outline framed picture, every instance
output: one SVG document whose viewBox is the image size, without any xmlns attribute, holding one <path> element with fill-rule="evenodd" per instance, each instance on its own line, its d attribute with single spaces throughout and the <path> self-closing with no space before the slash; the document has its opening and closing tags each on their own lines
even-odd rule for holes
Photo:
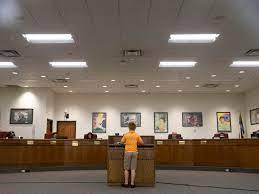
<svg viewBox="0 0 259 194">
<path fill-rule="evenodd" d="M 121 127 L 128 127 L 128 125 L 130 122 L 134 122 L 135 123 L 137 127 L 141 127 L 141 113 L 131 112 L 122 112 L 121 115 Z"/>
<path fill-rule="evenodd" d="M 92 115 L 92 132 L 95 133 L 106 133 L 107 123 L 107 114 L 104 112 L 93 112 Z"/>
<path fill-rule="evenodd" d="M 217 119 L 217 131 L 220 132 L 231 132 L 231 113 L 229 112 L 218 112 L 216 113 Z"/>
<path fill-rule="evenodd" d="M 202 112 L 183 112 L 182 115 L 182 126 L 185 127 L 202 127 L 203 125 Z"/>
<path fill-rule="evenodd" d="M 10 124 L 33 124 L 33 109 L 11 109 L 10 112 Z"/>
<path fill-rule="evenodd" d="M 250 121 L 251 125 L 259 124 L 259 108 L 254 109 L 250 110 Z"/>
<path fill-rule="evenodd" d="M 168 113 L 166 112 L 154 112 L 154 132 L 157 133 L 168 133 Z"/>
</svg>

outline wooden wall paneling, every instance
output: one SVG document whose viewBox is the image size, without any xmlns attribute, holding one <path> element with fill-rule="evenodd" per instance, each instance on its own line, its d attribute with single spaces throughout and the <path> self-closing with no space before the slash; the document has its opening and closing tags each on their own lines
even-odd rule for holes
<svg viewBox="0 0 259 194">
<path fill-rule="evenodd" d="M 8 166 L 13 167 L 51 166 L 73 165 L 80 166 L 107 166 L 107 140 L 81 140 L 18 140 L 4 139 L 0 141 L 0 167 Z M 155 148 L 155 165 L 160 166 L 173 166 L 177 165 L 182 166 L 203 166 L 226 167 L 259 168 L 259 156 L 258 152 L 259 148 L 259 140 L 255 139 L 228 139 L 226 140 L 182 140 L 180 144 L 178 140 L 157 140 Z M 78 146 L 72 146 L 72 141 L 78 141 Z M 33 141 L 34 145 L 28 145 L 27 141 Z"/>
<path fill-rule="evenodd" d="M 187 140 L 178 140 L 180 141 L 175 140 L 174 141 L 171 148 L 171 158 L 172 164 L 176 165 L 185 166 L 192 166 L 193 164 L 193 149 L 192 142 Z"/>
<path fill-rule="evenodd" d="M 240 140 L 239 139 L 238 144 L 239 164 L 241 168 L 259 168 L 259 140 L 255 139 L 251 139 L 252 140 Z"/>
<path fill-rule="evenodd" d="M 170 154 L 172 154 L 171 151 L 171 146 L 170 141 L 164 140 L 165 141 L 161 140 L 157 140 L 156 142 L 155 140 L 155 164 L 158 165 L 170 165 L 171 163 L 171 158 Z M 162 142 L 164 144 L 159 144 Z"/>
</svg>

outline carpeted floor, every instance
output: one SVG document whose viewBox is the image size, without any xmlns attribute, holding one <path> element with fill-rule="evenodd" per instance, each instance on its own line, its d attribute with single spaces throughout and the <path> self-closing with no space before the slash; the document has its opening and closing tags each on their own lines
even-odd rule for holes
<svg viewBox="0 0 259 194">
<path fill-rule="evenodd" d="M 246 194 L 259 193 L 259 174 L 235 173 L 219 172 L 197 171 L 169 170 L 158 170 L 156 173 L 156 186 L 153 188 L 140 188 L 130 189 L 118 187 L 110 187 L 106 185 L 106 171 L 102 170 L 87 170 L 83 171 L 62 171 L 19 173 L 0 174 L 0 194 L 108 194 L 120 194 L 125 193 L 138 194 L 136 193 L 145 194 L 204 194 L 202 193 L 211 194 Z"/>
</svg>

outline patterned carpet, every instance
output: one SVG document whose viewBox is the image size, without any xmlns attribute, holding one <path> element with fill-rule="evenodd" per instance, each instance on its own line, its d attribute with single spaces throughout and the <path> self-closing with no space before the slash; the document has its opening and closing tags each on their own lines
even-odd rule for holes
<svg viewBox="0 0 259 194">
<path fill-rule="evenodd" d="M 157 183 L 154 188 L 148 188 L 140 187 L 132 189 L 117 187 L 110 187 L 106 185 L 106 171 L 102 170 L 80 170 L 76 171 L 58 171 L 22 173 L 16 173 L 0 174 L 0 194 L 108 194 L 121 194 L 125 193 L 136 194 L 138 193 L 143 194 L 192 194 L 199 194 L 203 193 L 210 194 L 246 194 L 259 193 L 259 174 L 237 173 L 219 172 L 197 171 L 171 170 L 158 170 L 156 173 L 156 179 Z"/>
</svg>

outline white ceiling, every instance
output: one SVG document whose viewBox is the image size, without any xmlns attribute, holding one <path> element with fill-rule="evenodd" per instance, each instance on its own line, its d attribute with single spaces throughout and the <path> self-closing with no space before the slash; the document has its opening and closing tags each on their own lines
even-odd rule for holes
<svg viewBox="0 0 259 194">
<path fill-rule="evenodd" d="M 139 0 L 0 0 L 0 49 L 16 49 L 22 57 L 8 59 L 0 57 L 1 61 L 12 60 L 18 67 L 19 75 L 12 75 L 12 69 L 0 69 L 0 85 L 14 85 L 36 87 L 51 87 L 53 91 L 62 93 L 71 90 L 76 93 L 103 93 L 106 89 L 113 93 L 139 92 L 143 90 L 153 93 L 175 93 L 180 89 L 187 93 L 198 93 L 224 92 L 229 89 L 233 92 L 244 92 L 259 85 L 259 68 L 230 68 L 229 64 L 234 60 L 241 59 L 256 59 L 256 57 L 247 57 L 243 54 L 250 49 L 259 47 L 259 27 L 258 23 L 259 13 L 259 0 Z M 72 33 L 75 39 L 76 44 L 37 45 L 27 43 L 21 33 Z M 214 44 L 169 44 L 168 40 L 170 33 L 217 33 L 221 35 Z M 69 70 L 53 69 L 48 65 L 48 61 L 56 61 L 58 60 L 86 60 L 90 68 Z M 157 69 L 159 60 L 194 60 L 198 62 L 196 68 Z M 144 55 L 136 58 L 126 59 L 128 63 L 121 63 L 121 49 L 143 49 Z M 51 79 L 70 77 L 67 88 L 63 88 L 64 84 L 54 84 Z M 196 84 L 202 85 L 208 83 L 216 83 L 221 85 L 216 89 L 201 88 L 195 88 Z M 139 84 L 139 89 L 127 89 L 123 86 L 129 83 Z M 246 70 L 246 74 L 239 74 L 239 70 Z M 217 74 L 216 78 L 211 78 L 210 74 Z M 47 75 L 47 78 L 40 78 L 40 75 Z M 186 80 L 185 76 L 190 76 L 191 80 Z M 111 79 L 115 78 L 116 82 L 110 83 Z M 239 84 L 240 88 L 235 88 L 234 84 Z M 108 85 L 108 88 L 102 88 L 102 85 Z M 142 78 L 146 82 L 139 82 Z M 162 87 L 156 88 L 156 84 Z"/>
</svg>

